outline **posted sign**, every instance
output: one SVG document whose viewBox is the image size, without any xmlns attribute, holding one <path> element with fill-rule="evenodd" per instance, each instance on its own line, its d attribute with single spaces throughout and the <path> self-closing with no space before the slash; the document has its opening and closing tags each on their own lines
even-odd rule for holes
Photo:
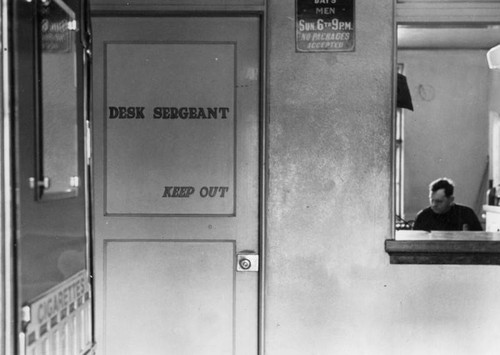
<svg viewBox="0 0 500 355">
<path fill-rule="evenodd" d="M 128 42 L 110 43 L 106 44 L 106 89 L 104 113 L 105 169 L 106 213 L 118 215 L 218 215 L 233 216 L 235 212 L 237 111 L 236 44 L 229 42 L 148 42 L 144 43 Z"/>
<path fill-rule="evenodd" d="M 320 52 L 343 51 L 354 51 L 354 40 L 355 30 L 354 17 L 354 0 L 296 0 L 296 50 L 299 52 Z"/>
</svg>

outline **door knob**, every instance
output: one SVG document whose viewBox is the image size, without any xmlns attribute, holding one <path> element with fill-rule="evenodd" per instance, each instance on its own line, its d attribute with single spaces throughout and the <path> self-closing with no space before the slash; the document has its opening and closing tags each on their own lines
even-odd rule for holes
<svg viewBox="0 0 500 355">
<path fill-rule="evenodd" d="M 259 255 L 255 253 L 240 253 L 242 254 L 237 254 L 237 271 L 242 272 L 259 271 Z"/>
<path fill-rule="evenodd" d="M 245 270 L 249 269 L 251 266 L 251 261 L 245 258 L 242 258 L 239 262 L 240 267 Z"/>
</svg>

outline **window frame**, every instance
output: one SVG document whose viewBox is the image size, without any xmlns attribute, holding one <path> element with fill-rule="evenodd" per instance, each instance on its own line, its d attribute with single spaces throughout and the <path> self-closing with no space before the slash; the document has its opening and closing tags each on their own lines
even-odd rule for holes
<svg viewBox="0 0 500 355">
<path fill-rule="evenodd" d="M 391 237 L 385 240 L 385 250 L 390 258 L 390 264 L 441 264 L 464 265 L 500 265 L 500 233 L 488 234 L 489 240 L 465 240 L 440 240 L 436 239 L 416 240 L 396 240 L 395 219 L 391 226 Z M 396 4 L 396 17 L 394 23 L 395 28 L 394 33 L 394 73 L 398 73 L 401 69 L 396 62 L 397 56 L 397 31 L 398 25 L 454 26 L 463 24 L 470 26 L 500 23 L 500 3 L 482 3 L 479 7 L 477 2 L 467 1 L 459 3 L 444 3 L 436 1 L 423 2 L 397 2 Z M 391 182 L 393 190 L 392 209 L 394 218 L 402 213 L 401 209 L 397 209 L 396 203 L 403 203 L 400 195 L 401 190 L 396 188 L 396 175 L 398 171 L 397 150 L 396 141 L 398 137 L 396 117 L 398 108 L 394 107 L 393 118 L 393 174 Z M 396 82 L 394 82 L 394 97 L 396 96 Z"/>
</svg>

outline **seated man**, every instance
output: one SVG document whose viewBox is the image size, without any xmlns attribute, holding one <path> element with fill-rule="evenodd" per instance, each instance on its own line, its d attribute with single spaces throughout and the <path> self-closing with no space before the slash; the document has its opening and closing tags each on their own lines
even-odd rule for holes
<svg viewBox="0 0 500 355">
<path fill-rule="evenodd" d="M 429 185 L 429 192 L 430 206 L 422 210 L 418 213 L 414 223 L 413 229 L 430 231 L 434 230 L 439 231 L 481 231 L 482 227 L 476 215 L 472 209 L 468 207 L 454 203 L 454 188 L 453 181 L 446 178 L 442 178 L 434 181 Z"/>
</svg>

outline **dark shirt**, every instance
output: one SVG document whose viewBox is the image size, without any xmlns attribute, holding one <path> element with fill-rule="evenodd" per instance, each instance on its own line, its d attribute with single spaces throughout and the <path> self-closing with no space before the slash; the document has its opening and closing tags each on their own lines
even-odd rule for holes
<svg viewBox="0 0 500 355">
<path fill-rule="evenodd" d="M 475 213 L 471 208 L 461 205 L 453 204 L 448 212 L 441 214 L 437 214 L 432 211 L 431 207 L 428 207 L 422 210 L 418 213 L 414 223 L 413 230 L 423 230 L 430 231 L 434 230 L 439 231 L 460 231 L 464 230 L 475 231 L 482 231 L 482 227 Z"/>
</svg>

